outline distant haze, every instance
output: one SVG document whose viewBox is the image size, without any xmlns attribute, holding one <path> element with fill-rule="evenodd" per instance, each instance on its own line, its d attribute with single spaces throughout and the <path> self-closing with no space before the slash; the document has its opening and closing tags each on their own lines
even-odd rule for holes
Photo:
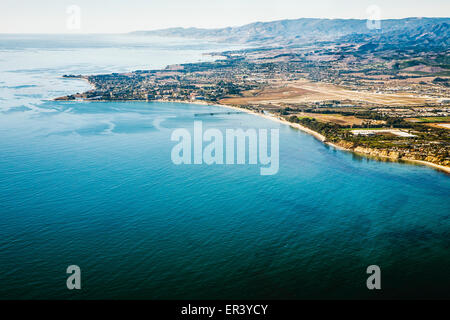
<svg viewBox="0 0 450 320">
<path fill-rule="evenodd" d="M 25 0 L 1 0 L 0 5 L 0 33 L 124 33 L 139 30 L 152 30 L 173 27 L 217 28 L 243 25 L 258 21 L 269 21 L 307 17 L 324 18 L 369 19 L 375 12 L 367 9 L 374 5 L 379 9 L 379 14 L 382 19 L 413 17 L 450 17 L 450 0 L 430 0 L 426 1 L 412 0 L 343 0 L 339 1 L 325 0 L 226 0 L 195 0 L 191 1 L 181 0 L 103 0 L 43 0 L 39 1 Z"/>
<path fill-rule="evenodd" d="M 450 18 L 412 18 L 380 20 L 373 25 L 374 21 L 369 22 L 361 19 L 324 19 L 302 18 L 293 20 L 282 20 L 270 22 L 261 22 L 249 24 L 243 26 L 212 29 L 188 28 L 173 28 L 150 31 L 142 31 L 134 32 L 132 34 L 146 36 L 179 37 L 198 39 L 208 39 L 214 41 L 230 43 L 249 43 L 266 45 L 271 44 L 298 44 L 319 41 L 331 41 L 340 39 L 353 42 L 362 38 L 372 37 L 371 41 L 380 42 L 410 42 L 427 46 L 441 46 L 448 47 L 449 43 L 449 36 Z M 380 38 L 381 34 L 385 39 Z"/>
</svg>

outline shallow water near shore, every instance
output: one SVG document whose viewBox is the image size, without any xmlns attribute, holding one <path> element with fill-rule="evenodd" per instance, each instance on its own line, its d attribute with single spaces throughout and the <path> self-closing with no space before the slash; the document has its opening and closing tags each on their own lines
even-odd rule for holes
<svg viewBox="0 0 450 320">
<path fill-rule="evenodd" d="M 383 296 L 403 296 L 446 295 L 448 286 L 450 209 L 448 198 L 450 187 L 448 176 L 426 167 L 382 162 L 360 158 L 325 146 L 307 134 L 253 115 L 242 114 L 201 117 L 205 128 L 280 128 L 280 172 L 273 176 L 260 176 L 258 166 L 174 165 L 169 155 L 175 142 L 170 141 L 171 132 L 179 127 L 191 129 L 197 113 L 224 111 L 220 107 L 167 103 L 75 103 L 48 102 L 40 107 L 50 111 L 36 116 L 25 116 L 20 111 L 2 117 L 0 150 L 4 156 L 0 162 L 1 202 L 1 297 L 22 298 L 248 298 L 371 297 L 365 286 L 365 268 L 372 264 L 381 265 L 383 272 Z M 65 289 L 65 268 L 71 264 L 80 265 L 83 273 L 83 290 L 75 294 Z"/>
<path fill-rule="evenodd" d="M 448 175 L 424 166 L 372 160 L 326 146 L 309 135 L 284 125 L 250 114 L 222 114 L 227 108 L 181 103 L 109 102 L 56 102 L 28 96 L 26 101 L 5 94 L 1 97 L 7 102 L 0 117 L 0 299 L 117 299 L 231 299 L 366 298 L 449 297 L 450 243 L 450 180 Z M 224 130 L 228 128 L 278 128 L 280 132 L 280 171 L 274 176 L 260 176 L 260 165 L 173 165 L 170 153 L 176 143 L 169 139 L 175 128 L 192 129 L 195 120 L 201 120 L 205 128 Z M 382 268 L 382 292 L 370 292 L 366 287 L 366 267 L 376 264 Z M 79 265 L 82 273 L 82 291 L 69 291 L 66 287 L 66 267 L 73 264 Z M 56 80 L 55 70 L 45 74 L 58 85 L 52 93 L 71 92 L 71 86 L 85 86 L 85 82 Z M 5 92 L 29 95 L 33 87 L 11 89 L 10 78 L 3 76 Z M 199 117 L 195 114 L 215 112 L 220 115 Z M 43 95 L 50 96 L 52 92 L 44 90 Z"/>
</svg>

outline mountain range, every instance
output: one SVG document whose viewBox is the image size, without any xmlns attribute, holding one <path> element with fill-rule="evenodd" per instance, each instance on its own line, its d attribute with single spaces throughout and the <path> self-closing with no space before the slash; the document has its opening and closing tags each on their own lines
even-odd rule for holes
<svg viewBox="0 0 450 320">
<path fill-rule="evenodd" d="M 174 28 L 146 31 L 136 31 L 131 33 L 135 35 L 150 36 L 179 37 L 197 39 L 206 39 L 221 42 L 270 45 L 275 44 L 301 44 L 320 41 L 351 40 L 355 41 L 359 40 L 379 42 L 409 42 L 413 43 L 418 42 L 433 46 L 437 45 L 449 46 L 449 32 L 450 18 L 412 18 L 381 20 L 379 29 L 369 28 L 372 24 L 366 20 L 354 19 L 329 19 L 301 18 L 301 19 L 251 23 L 243 26 L 212 29 L 188 28 Z"/>
</svg>

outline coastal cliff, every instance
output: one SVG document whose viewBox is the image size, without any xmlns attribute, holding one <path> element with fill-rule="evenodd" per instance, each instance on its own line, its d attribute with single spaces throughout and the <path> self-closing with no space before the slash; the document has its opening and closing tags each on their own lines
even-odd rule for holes
<svg viewBox="0 0 450 320">
<path fill-rule="evenodd" d="M 337 146 L 337 147 L 353 152 L 360 154 L 365 155 L 372 157 L 388 159 L 395 161 L 401 160 L 404 161 L 418 162 L 419 163 L 432 165 L 437 168 L 449 173 L 450 173 L 450 161 L 441 159 L 434 156 L 418 157 L 405 151 L 394 151 L 386 149 L 379 149 L 359 146 L 355 146 L 352 142 L 342 140 L 333 144 Z"/>
</svg>

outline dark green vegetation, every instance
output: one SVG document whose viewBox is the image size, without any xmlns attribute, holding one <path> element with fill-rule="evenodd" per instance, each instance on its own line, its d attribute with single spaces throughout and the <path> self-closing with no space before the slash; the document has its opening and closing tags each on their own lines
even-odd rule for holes
<svg viewBox="0 0 450 320">
<path fill-rule="evenodd" d="M 384 119 L 390 128 L 408 129 L 408 131 L 414 133 L 415 137 L 401 137 L 390 134 L 376 134 L 368 136 L 362 135 L 355 135 L 349 130 L 350 126 L 343 126 L 336 124 L 324 123 L 312 118 L 306 117 L 291 116 L 286 119 L 294 123 L 298 123 L 320 133 L 325 136 L 327 141 L 339 144 L 342 146 L 353 150 L 359 147 L 364 148 L 386 150 L 386 156 L 393 152 L 397 153 L 395 157 L 412 160 L 423 160 L 446 166 L 450 165 L 450 131 L 446 129 L 442 129 L 426 126 L 416 123 L 410 123 L 401 119 L 393 118 L 386 118 Z M 373 126 L 376 127 L 384 127 L 382 126 Z M 356 126 L 351 127 L 356 128 Z"/>
</svg>

